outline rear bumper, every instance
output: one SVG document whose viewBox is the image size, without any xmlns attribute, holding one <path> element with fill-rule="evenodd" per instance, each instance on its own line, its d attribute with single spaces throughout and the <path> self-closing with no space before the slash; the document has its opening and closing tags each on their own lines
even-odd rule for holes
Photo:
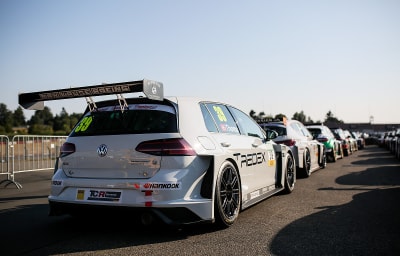
<svg viewBox="0 0 400 256">
<path fill-rule="evenodd" d="M 66 176 L 63 170 L 59 169 L 52 178 L 51 193 L 48 198 L 50 206 L 50 216 L 66 214 L 75 215 L 86 215 L 86 210 L 96 214 L 104 212 L 126 212 L 142 214 L 151 214 L 168 224 L 182 224 L 200 222 L 214 222 L 213 203 L 213 161 L 197 161 L 196 168 L 180 169 L 163 169 L 149 179 L 115 179 L 73 178 Z"/>
<path fill-rule="evenodd" d="M 49 201 L 49 216 L 58 216 L 67 214 L 73 216 L 98 217 L 107 216 L 107 219 L 113 220 L 110 216 L 122 217 L 120 216 L 129 216 L 133 220 L 141 221 L 144 216 L 151 216 L 169 225 L 177 225 L 197 223 L 210 223 L 214 221 L 212 219 L 204 220 L 187 208 L 183 207 L 165 208 L 149 208 L 139 207 L 117 206 L 93 205 L 83 204 L 67 203 L 63 202 Z"/>
</svg>

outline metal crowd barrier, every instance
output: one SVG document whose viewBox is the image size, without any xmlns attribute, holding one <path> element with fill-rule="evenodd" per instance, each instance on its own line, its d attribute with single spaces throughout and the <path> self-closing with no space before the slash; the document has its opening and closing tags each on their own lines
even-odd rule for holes
<svg viewBox="0 0 400 256">
<path fill-rule="evenodd" d="M 9 164 L 9 141 L 8 137 L 4 135 L 0 135 L 0 162 L 1 160 L 0 167 L 0 175 L 2 176 L 6 176 L 6 179 L 0 182 L 0 184 L 5 183 L 6 183 L 12 179 L 12 175 L 10 171 Z"/>
<path fill-rule="evenodd" d="M 8 137 L 0 134 L 0 150 L 1 164 L 0 175 L 8 177 L 0 182 L 0 185 L 5 185 L 4 188 L 13 183 L 18 189 L 22 188 L 21 184 L 15 180 L 15 174 L 21 173 L 53 169 L 60 150 L 60 148 L 68 136 L 51 136 L 29 135 L 16 135 L 10 141 Z"/>
</svg>

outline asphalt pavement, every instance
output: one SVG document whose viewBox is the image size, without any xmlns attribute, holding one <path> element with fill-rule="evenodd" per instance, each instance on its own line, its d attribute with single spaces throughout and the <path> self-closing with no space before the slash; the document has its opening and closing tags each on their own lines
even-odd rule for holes
<svg viewBox="0 0 400 256">
<path fill-rule="evenodd" d="M 319 255 L 400 255 L 400 161 L 384 149 L 374 146 L 368 147 L 334 163 L 328 163 L 327 168 L 315 172 L 308 178 L 298 179 L 293 192 L 287 195 L 276 195 L 240 213 L 238 221 L 231 227 L 226 229 L 219 229 L 211 225 L 195 225 L 175 229 L 163 225 L 150 227 L 138 225 L 130 216 L 95 216 L 91 219 L 77 219 L 67 216 L 49 217 L 47 198 L 49 193 L 52 170 L 19 174 L 14 178 L 24 187 L 18 190 L 14 185 L 0 186 L 0 255 L 176 255 Z"/>
</svg>

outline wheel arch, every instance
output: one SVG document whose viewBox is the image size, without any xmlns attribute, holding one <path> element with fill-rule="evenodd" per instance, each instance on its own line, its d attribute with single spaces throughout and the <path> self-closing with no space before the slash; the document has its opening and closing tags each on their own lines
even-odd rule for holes
<svg viewBox="0 0 400 256">
<path fill-rule="evenodd" d="M 214 166 L 215 166 L 213 189 L 212 205 L 213 205 L 212 211 L 213 219 L 218 225 L 225 228 L 233 224 L 238 219 L 239 213 L 243 210 L 242 185 L 241 179 L 240 170 L 234 159 L 227 157 L 229 158 L 220 158 Z M 222 197 L 217 194 L 221 187 L 220 179 L 222 179 L 222 173 L 225 173 L 226 168 L 234 168 L 237 176 L 238 180 L 234 182 L 230 182 L 234 179 L 229 178 L 229 179 L 223 187 L 225 187 L 225 191 Z M 233 184 L 236 184 L 235 187 L 237 186 L 239 192 L 235 198 L 234 194 Z M 228 200 L 226 205 L 221 203 L 221 198 L 225 198 L 223 200 Z M 231 208 L 232 205 L 236 205 L 238 207 Z"/>
<path fill-rule="evenodd" d="M 210 185 L 212 189 L 210 190 L 209 191 L 210 195 L 210 199 L 212 199 L 214 205 L 215 200 L 216 182 L 220 173 L 221 166 L 226 162 L 228 162 L 232 164 L 236 169 L 238 173 L 240 185 L 241 187 L 242 183 L 240 169 L 237 163 L 232 157 L 228 157 L 225 155 L 214 155 L 213 158 L 212 162 L 214 162 L 210 165 L 210 169 L 212 166 L 212 177 L 211 181 L 209 178 Z M 241 211 L 243 206 L 242 204 L 243 198 L 242 200 L 242 195 L 243 191 L 241 189 L 240 193 L 241 203 L 240 209 Z M 213 209 L 214 213 L 215 209 Z"/>
<path fill-rule="evenodd" d="M 224 162 L 226 162 L 230 162 L 236 169 L 238 173 L 239 181 L 240 186 L 242 186 L 241 174 L 240 169 L 236 161 L 232 158 L 226 158 L 225 161 L 221 163 L 221 164 L 218 168 L 218 172 L 216 178 L 220 175 L 220 168 Z M 242 196 L 243 192 L 241 188 L 240 191 L 240 198 L 241 202 L 240 207 L 240 211 L 244 210 L 243 209 L 243 198 Z"/>
<path fill-rule="evenodd" d="M 294 155 L 294 154 L 290 148 L 287 148 L 287 155 L 290 155 L 292 159 L 293 163 L 294 173 L 294 183 L 296 183 L 297 177 L 297 166 L 296 159 Z M 282 164 L 282 168 L 285 168 L 282 171 L 282 176 L 283 176 L 281 181 L 283 186 L 285 183 L 285 175 L 287 175 L 283 173 L 284 171 L 286 172 L 287 165 L 287 161 L 288 157 L 286 155 L 284 163 Z"/>
</svg>

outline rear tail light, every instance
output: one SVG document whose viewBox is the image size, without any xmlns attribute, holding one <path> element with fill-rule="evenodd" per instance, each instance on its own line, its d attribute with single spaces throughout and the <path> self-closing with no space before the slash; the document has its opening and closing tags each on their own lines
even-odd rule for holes
<svg viewBox="0 0 400 256">
<path fill-rule="evenodd" d="M 295 145 L 296 143 L 296 141 L 292 139 L 287 140 L 277 141 L 278 144 L 283 144 L 290 147 Z"/>
<path fill-rule="evenodd" d="M 67 142 L 66 142 L 61 146 L 60 151 L 60 157 L 62 157 L 66 156 L 75 152 L 75 144 Z"/>
<path fill-rule="evenodd" d="M 141 143 L 136 147 L 136 151 L 148 154 L 160 156 L 192 156 L 196 155 L 196 154 L 192 147 L 182 138 L 175 138 L 173 139 L 166 139 L 147 141 Z"/>
<path fill-rule="evenodd" d="M 320 142 L 327 142 L 328 140 L 328 138 L 324 137 L 320 137 L 316 139 Z"/>
</svg>

